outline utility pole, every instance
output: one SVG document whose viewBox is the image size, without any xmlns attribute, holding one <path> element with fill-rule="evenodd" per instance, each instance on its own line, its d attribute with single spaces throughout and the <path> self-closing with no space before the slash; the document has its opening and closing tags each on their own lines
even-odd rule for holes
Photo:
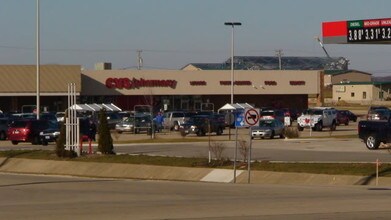
<svg viewBox="0 0 391 220">
<path fill-rule="evenodd" d="M 279 70 L 282 70 L 282 59 L 281 61 L 282 55 L 285 55 L 282 53 L 282 49 L 280 49 L 275 51 L 276 53 L 276 55 L 279 59 Z"/>
<path fill-rule="evenodd" d="M 328 53 L 324 46 L 319 37 L 315 37 L 315 38 L 319 43 L 326 55 L 330 60 L 331 58 Z"/>
<path fill-rule="evenodd" d="M 142 50 L 137 50 L 138 65 L 137 69 L 140 70 L 141 70 L 141 69 L 143 65 L 143 60 L 141 54 Z"/>
</svg>

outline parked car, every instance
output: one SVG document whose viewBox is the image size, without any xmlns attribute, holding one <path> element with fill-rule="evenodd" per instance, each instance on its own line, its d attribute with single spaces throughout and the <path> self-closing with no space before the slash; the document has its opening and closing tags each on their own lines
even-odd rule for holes
<svg viewBox="0 0 391 220">
<path fill-rule="evenodd" d="M 36 114 L 32 113 L 12 113 L 11 117 L 14 119 L 36 119 Z"/>
<path fill-rule="evenodd" d="M 198 136 L 203 136 L 207 133 L 216 133 L 216 135 L 220 135 L 222 134 L 225 127 L 225 119 L 223 114 L 211 114 L 207 115 L 195 115 L 190 117 L 188 121 L 180 125 L 180 130 L 181 134 L 186 135 L 191 134 L 195 134 Z"/>
<path fill-rule="evenodd" d="M 6 118 L 0 118 L 0 140 L 6 140 L 7 138 L 7 133 L 9 126 L 12 121 L 12 119 Z"/>
<path fill-rule="evenodd" d="M 374 109 L 369 111 L 367 116 L 367 120 L 387 120 L 389 119 L 391 115 L 391 111 L 388 109 Z"/>
<path fill-rule="evenodd" d="M 64 122 L 65 112 L 57 112 L 55 115 L 56 118 L 58 122 Z"/>
<path fill-rule="evenodd" d="M 115 130 L 119 133 L 126 132 L 140 133 L 142 131 L 147 131 L 151 129 L 152 128 L 152 124 L 151 117 L 150 115 L 140 114 L 142 115 L 135 115 L 128 118 L 121 122 L 116 124 L 115 126 Z M 157 131 L 157 126 L 154 122 L 154 130 Z"/>
<path fill-rule="evenodd" d="M 276 109 L 269 109 L 271 110 L 267 110 L 261 111 L 260 116 L 260 120 L 273 119 L 275 119 L 281 121 L 283 124 L 284 122 L 284 112 L 282 110 Z"/>
<path fill-rule="evenodd" d="M 47 120 L 53 123 L 59 122 L 58 121 L 58 120 L 55 113 L 45 112 L 41 114 L 40 115 L 40 119 L 45 120 Z"/>
<path fill-rule="evenodd" d="M 118 114 L 122 120 L 124 120 L 128 118 L 133 116 L 133 113 L 129 111 L 120 111 L 122 112 L 118 112 Z"/>
<path fill-rule="evenodd" d="M 163 117 L 164 117 L 163 121 L 163 125 L 165 128 L 169 128 L 171 130 L 179 131 L 179 126 L 184 123 L 193 115 L 194 115 L 193 113 L 182 111 L 173 111 L 169 112 L 165 112 Z"/>
<path fill-rule="evenodd" d="M 310 108 L 303 111 L 302 115 L 297 119 L 298 125 L 298 130 L 302 132 L 305 127 L 309 127 L 314 131 L 322 131 L 324 127 L 329 127 L 331 131 L 332 131 L 336 130 L 337 120 L 337 110 L 333 108 L 327 107 L 313 107 L 315 108 Z"/>
<path fill-rule="evenodd" d="M 346 115 L 349 119 L 349 121 L 351 121 L 356 122 L 357 120 L 357 115 L 356 115 L 352 112 L 348 110 L 337 110 L 339 111 Z"/>
<path fill-rule="evenodd" d="M 60 127 L 59 123 L 55 122 L 57 123 L 50 122 L 48 128 L 44 130 L 39 133 L 41 145 L 48 145 L 49 142 L 56 142 L 58 138 L 60 135 Z"/>
<path fill-rule="evenodd" d="M 349 126 L 349 118 L 344 111 L 337 110 L 337 121 L 336 119 L 337 125 L 339 125 L 343 124 L 347 126 L 348 124 Z"/>
<path fill-rule="evenodd" d="M 22 119 L 20 120 L 16 120 L 11 123 L 9 128 L 7 132 L 8 138 L 12 143 L 12 144 L 16 145 L 20 142 L 30 142 L 33 144 L 39 144 L 40 142 L 40 132 L 41 132 L 46 129 L 49 128 L 49 121 L 45 120 L 27 119 Z"/>
<path fill-rule="evenodd" d="M 39 133 L 41 145 L 48 145 L 48 143 L 53 142 L 57 142 L 61 132 L 61 123 L 54 123 L 50 122 L 48 128 L 44 130 Z M 90 119 L 88 118 L 79 118 L 79 129 L 81 141 L 87 141 L 88 139 L 88 134 L 90 125 L 89 123 Z"/>
<path fill-rule="evenodd" d="M 122 122 L 123 120 L 119 113 L 120 112 L 105 112 L 107 119 L 108 126 L 110 130 L 115 129 L 116 124 Z M 96 125 L 98 129 L 99 127 L 100 120 L 99 117 L 100 112 L 93 112 L 95 113 L 90 116 L 89 116 L 94 122 Z M 85 117 L 87 116 L 82 116 Z"/>
<path fill-rule="evenodd" d="M 284 113 L 285 118 L 286 117 L 290 117 L 290 121 L 292 122 L 297 120 L 298 116 L 298 111 L 296 109 L 290 108 L 283 108 L 281 109 Z"/>
<path fill-rule="evenodd" d="M 370 114 L 373 114 L 375 110 L 381 109 L 384 110 L 389 110 L 389 108 L 385 106 L 370 106 L 369 108 L 366 117 L 367 115 L 367 120 L 371 120 L 370 117 L 371 117 Z"/>
<path fill-rule="evenodd" d="M 115 129 L 115 125 L 123 120 L 121 116 L 117 113 L 119 112 L 106 112 L 107 118 L 109 129 Z"/>
<path fill-rule="evenodd" d="M 253 140 L 256 136 L 262 139 L 264 138 L 268 138 L 272 139 L 277 135 L 281 138 L 285 137 L 284 136 L 285 127 L 283 123 L 279 120 L 275 119 L 270 119 L 266 120 L 260 120 L 258 126 L 251 127 L 251 137 Z"/>
</svg>

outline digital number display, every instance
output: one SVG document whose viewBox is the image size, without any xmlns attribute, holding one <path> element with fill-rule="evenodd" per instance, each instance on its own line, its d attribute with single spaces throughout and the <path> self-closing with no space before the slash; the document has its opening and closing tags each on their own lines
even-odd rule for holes
<svg viewBox="0 0 391 220">
<path fill-rule="evenodd" d="M 391 19 L 378 19 L 374 20 L 365 20 L 347 21 L 348 32 L 347 35 L 347 41 L 352 43 L 356 42 L 360 42 L 383 41 L 391 41 Z"/>
</svg>

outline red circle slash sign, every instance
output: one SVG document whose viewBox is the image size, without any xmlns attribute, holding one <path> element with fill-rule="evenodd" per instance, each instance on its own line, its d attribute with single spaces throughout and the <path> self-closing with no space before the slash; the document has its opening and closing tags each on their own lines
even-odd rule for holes
<svg viewBox="0 0 391 220">
<path fill-rule="evenodd" d="M 253 109 L 249 109 L 245 114 L 245 120 L 248 125 L 252 126 L 258 123 L 259 119 L 259 114 L 257 110 Z"/>
</svg>

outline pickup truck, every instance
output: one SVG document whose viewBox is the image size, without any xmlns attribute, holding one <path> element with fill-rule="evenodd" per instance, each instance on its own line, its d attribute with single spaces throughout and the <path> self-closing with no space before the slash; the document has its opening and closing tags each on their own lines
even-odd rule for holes
<svg viewBox="0 0 391 220">
<path fill-rule="evenodd" d="M 358 126 L 358 134 L 359 138 L 363 140 L 366 145 L 367 148 L 371 150 L 378 149 L 380 145 L 380 143 L 390 143 L 391 141 L 391 124 L 390 120 L 362 120 L 364 121 L 359 121 Z"/>
<path fill-rule="evenodd" d="M 168 129 L 177 131 L 179 130 L 179 126 L 184 123 L 189 119 L 192 114 L 192 113 L 181 111 L 172 111 L 170 112 L 165 112 L 163 118 L 163 126 Z"/>
</svg>

